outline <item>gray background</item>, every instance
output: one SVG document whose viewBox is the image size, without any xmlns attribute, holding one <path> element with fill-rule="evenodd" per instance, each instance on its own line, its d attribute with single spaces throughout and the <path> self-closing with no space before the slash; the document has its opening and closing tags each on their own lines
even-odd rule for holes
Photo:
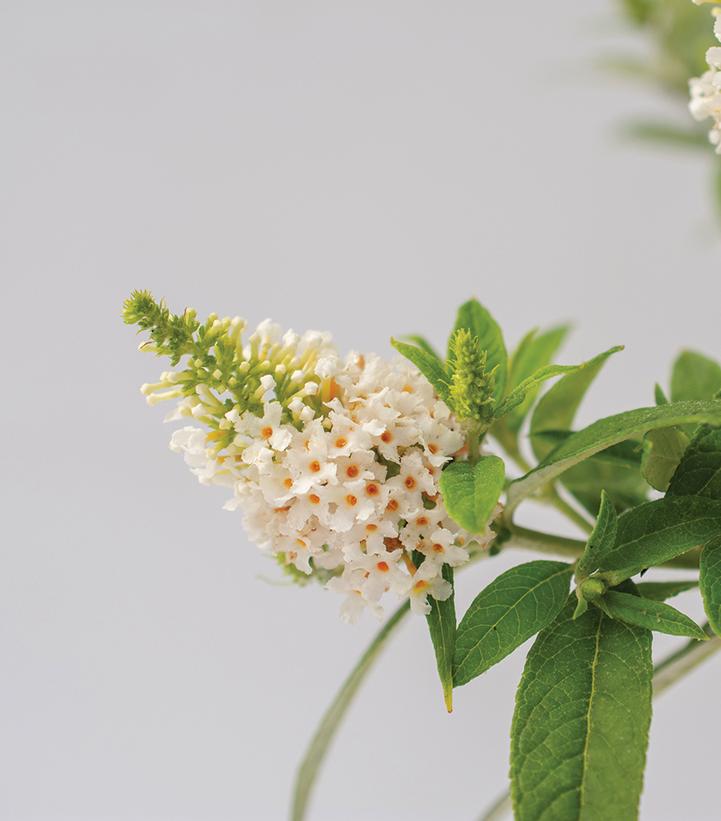
<svg viewBox="0 0 721 821">
<path fill-rule="evenodd" d="M 583 418 L 649 403 L 654 380 L 665 379 L 672 356 L 681 343 L 719 354 L 719 239 L 708 195 L 710 158 L 650 149 L 618 140 L 618 125 L 630 116 L 679 111 L 643 86 L 626 85 L 597 69 L 598 57 L 637 43 L 617 31 L 611 0 L 530 4 L 463 2 L 37 2 L 0 2 L 0 259 L 2 266 L 2 545 L 0 549 L 0 819 L 283 819 L 295 764 L 329 698 L 376 628 L 371 618 L 354 628 L 339 623 L 335 595 L 269 585 L 275 569 L 244 540 L 238 516 L 221 511 L 222 494 L 200 487 L 168 447 L 162 409 L 148 410 L 136 389 L 163 366 L 134 352 L 137 339 L 119 321 L 120 302 L 132 287 L 149 287 L 179 310 L 185 305 L 334 331 L 339 345 L 389 353 L 389 335 L 421 329 L 440 345 L 459 302 L 474 293 L 496 312 L 512 342 L 537 322 L 578 319 L 566 356 L 573 361 L 622 341 L 629 347 L 608 366 Z M 472 819 L 505 783 L 513 689 L 521 668 L 521 653 L 459 692 L 453 717 L 442 711 L 425 624 L 407 623 L 354 706 L 319 785 L 312 820 Z M 717 819 L 719 718 L 716 706 L 721 657 L 657 703 L 643 808 L 644 819 Z M 459 595 L 461 606 L 516 553 L 462 575 Z M 530 511 L 535 523 L 556 526 L 555 519 Z M 679 602 L 699 616 L 693 597 Z"/>
</svg>

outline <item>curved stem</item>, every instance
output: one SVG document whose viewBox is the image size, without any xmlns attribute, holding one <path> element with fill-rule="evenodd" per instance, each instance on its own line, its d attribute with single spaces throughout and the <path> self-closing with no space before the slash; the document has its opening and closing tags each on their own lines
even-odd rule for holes
<svg viewBox="0 0 721 821">
<path fill-rule="evenodd" d="M 537 497 L 537 501 L 553 506 L 586 533 L 590 533 L 593 526 L 588 519 L 571 505 L 560 495 L 556 486 L 552 485 L 546 493 Z M 496 440 L 500 445 L 506 454 L 524 474 L 529 472 L 533 469 L 531 464 L 525 459 L 516 445 L 512 442 L 504 442 L 496 436 Z"/>
<path fill-rule="evenodd" d="M 493 804 L 486 809 L 479 818 L 478 821 L 501 821 L 512 808 L 511 796 L 509 792 L 505 792 L 496 799 Z"/>
<path fill-rule="evenodd" d="M 343 683 L 322 717 L 301 761 L 294 781 L 291 812 L 291 821 L 303 821 L 312 791 L 330 746 L 353 699 L 372 667 L 375 660 L 398 626 L 410 611 L 409 604 L 407 600 L 395 612 L 382 627 Z M 463 570 L 490 555 L 487 551 L 479 549 L 471 553 L 469 561 L 458 570 Z"/>
<path fill-rule="evenodd" d="M 657 664 L 654 670 L 654 677 L 653 682 L 654 696 L 660 695 L 676 682 L 694 669 L 705 660 L 721 649 L 721 638 L 711 633 L 708 623 L 702 627 L 711 637 L 706 641 L 690 640 L 678 650 L 667 657 Z"/>
<path fill-rule="evenodd" d="M 548 496 L 548 502 L 571 521 L 585 532 L 590 533 L 594 526 L 579 512 L 563 499 L 556 489 L 554 488 Z"/>
<path fill-rule="evenodd" d="M 512 524 L 510 528 L 511 532 L 511 538 L 508 544 L 543 553 L 548 553 L 576 558 L 581 555 L 585 547 L 585 542 L 575 539 L 555 535 Z"/>
</svg>

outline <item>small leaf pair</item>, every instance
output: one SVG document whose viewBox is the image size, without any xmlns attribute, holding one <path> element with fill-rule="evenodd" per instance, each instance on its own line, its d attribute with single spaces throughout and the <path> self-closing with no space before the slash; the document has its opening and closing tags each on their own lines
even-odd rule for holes
<svg viewBox="0 0 721 821">
<path fill-rule="evenodd" d="M 409 337 L 411 343 L 391 339 L 395 348 L 418 367 L 434 387 L 437 393 L 461 419 L 472 419 L 481 424 L 483 433 L 494 419 L 497 424 L 497 438 L 507 445 L 513 456 L 517 451 L 517 435 L 525 416 L 542 383 L 557 376 L 586 370 L 591 373 L 596 364 L 623 348 L 615 347 L 588 362 L 577 365 L 549 364 L 569 329 L 565 325 L 539 335 L 534 330 L 524 338 L 514 355 L 510 368 L 503 335 L 495 319 L 477 300 L 472 299 L 461 305 L 449 341 L 447 358 L 444 363 L 422 337 Z M 508 420 L 501 425 L 497 421 L 507 416 Z"/>
<path fill-rule="evenodd" d="M 409 337 L 410 343 L 391 339 L 394 347 L 414 364 L 428 380 L 442 399 L 462 418 L 471 418 L 484 423 L 492 416 L 494 404 L 503 396 L 507 379 L 508 365 L 506 348 L 500 328 L 489 312 L 476 300 L 472 299 L 463 304 L 459 309 L 454 327 L 449 338 L 447 357 L 445 363 L 422 337 Z"/>
<path fill-rule="evenodd" d="M 573 618 L 581 616 L 587 609 L 589 600 L 609 617 L 628 624 L 660 632 L 703 640 L 708 637 L 696 623 L 684 614 L 660 600 L 681 591 L 687 583 L 651 588 L 651 595 L 645 599 L 640 591 L 628 582 L 626 590 L 609 590 L 608 587 L 621 583 L 642 568 L 662 563 L 661 555 L 672 557 L 697 543 L 694 535 L 707 526 L 706 522 L 717 522 L 708 526 L 717 530 L 721 524 L 721 506 L 702 507 L 695 512 L 668 499 L 648 503 L 625 513 L 618 517 L 608 496 L 603 494 L 598 519 L 576 568 L 578 602 Z M 617 565 L 626 566 L 614 575 L 612 568 Z M 687 515 L 679 522 L 681 512 Z"/>
</svg>

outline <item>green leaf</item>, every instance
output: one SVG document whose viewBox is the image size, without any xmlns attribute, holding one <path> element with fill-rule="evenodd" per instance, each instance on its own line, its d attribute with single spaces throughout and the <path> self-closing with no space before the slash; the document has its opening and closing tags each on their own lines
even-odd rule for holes
<svg viewBox="0 0 721 821">
<path fill-rule="evenodd" d="M 668 495 L 682 496 L 697 495 L 721 500 L 721 429 L 703 426 L 696 434 L 688 447 L 671 480 L 668 490 Z"/>
<path fill-rule="evenodd" d="M 618 518 L 613 504 L 609 497 L 604 491 L 601 496 L 600 508 L 596 522 L 583 553 L 577 563 L 576 570 L 576 579 L 584 579 L 597 568 L 602 561 L 604 556 L 614 548 L 618 527 Z"/>
<path fill-rule="evenodd" d="M 449 376 L 444 365 L 435 355 L 421 348 L 392 338 L 391 343 L 395 349 L 412 362 L 421 372 L 431 384 L 440 398 L 447 402 L 449 397 Z"/>
<path fill-rule="evenodd" d="M 601 501 L 601 492 L 605 490 L 619 512 L 647 501 L 648 485 L 640 474 L 641 454 L 641 444 L 633 440 L 619 443 L 596 454 L 565 472 L 560 480 L 564 486 L 595 518 L 598 514 Z M 563 441 L 571 435 L 568 431 L 556 441 Z M 550 439 L 550 433 L 544 433 L 542 437 Z"/>
<path fill-rule="evenodd" d="M 566 603 L 572 570 L 568 563 L 540 560 L 519 565 L 503 573 L 478 594 L 461 621 L 456 636 L 453 679 L 456 686 L 463 685 L 484 672 L 507 656 L 529 638 L 552 622 Z"/>
<path fill-rule="evenodd" d="M 669 401 L 662 388 L 657 382 L 654 387 L 654 396 L 655 402 L 657 406 L 669 404 Z"/>
<path fill-rule="evenodd" d="M 563 377 L 542 396 L 535 409 L 531 419 L 530 431 L 532 448 L 537 459 L 542 459 L 553 449 L 553 445 L 539 435 L 549 431 L 567 431 L 571 429 L 579 406 L 589 388 L 610 356 L 619 349 L 613 348 L 585 362 L 574 372 Z"/>
<path fill-rule="evenodd" d="M 653 429 L 688 423 L 721 423 L 721 400 L 716 400 L 672 403 L 664 406 L 638 409 L 601 419 L 569 437 L 555 449 L 533 470 L 511 484 L 508 491 L 507 513 L 514 509 L 524 498 L 536 492 L 571 468 L 593 455 L 612 446 Z"/>
<path fill-rule="evenodd" d="M 515 388 L 539 369 L 549 364 L 557 353 L 569 332 L 570 326 L 565 325 L 552 328 L 542 333 L 538 333 L 537 329 L 530 331 L 521 341 L 512 356 L 510 363 L 509 386 L 511 390 Z M 537 387 L 528 390 L 524 400 L 507 415 L 506 423 L 512 432 L 517 433 L 521 427 L 523 422 L 538 391 Z"/>
<path fill-rule="evenodd" d="M 636 445 L 629 442 L 620 444 L 596 454 L 567 471 L 561 478 L 561 483 L 583 506 L 593 516 L 597 516 L 600 506 L 600 494 L 604 488 L 619 513 L 647 501 L 648 486 L 640 473 L 640 453 L 634 454 L 633 458 L 628 458 L 628 451 L 636 450 Z"/>
<path fill-rule="evenodd" d="M 612 586 L 646 568 L 661 564 L 693 548 L 703 544 L 715 536 L 721 534 L 721 501 L 698 497 L 677 497 L 672 496 L 646 503 L 626 512 L 619 517 L 616 544 L 612 550 L 606 552 L 599 564 L 599 570 Z"/>
<path fill-rule="evenodd" d="M 503 396 L 508 374 L 508 357 L 501 329 L 489 312 L 476 299 L 471 299 L 459 307 L 456 322 L 451 335 L 460 328 L 466 328 L 479 339 L 481 351 L 487 351 L 487 364 L 489 372 L 496 367 L 494 397 L 498 400 Z M 449 364 L 451 364 L 451 351 L 449 346 Z"/>
<path fill-rule="evenodd" d="M 681 353 L 673 364 L 671 379 L 671 402 L 704 399 L 711 399 L 721 388 L 721 365 L 698 352 L 687 350 Z"/>
<path fill-rule="evenodd" d="M 505 480 L 505 466 L 502 460 L 495 456 L 483 456 L 476 462 L 452 462 L 442 471 L 439 483 L 445 506 L 450 516 L 472 535 L 484 532 L 503 489 Z"/>
<path fill-rule="evenodd" d="M 662 602 L 627 593 L 609 590 L 602 598 L 593 602 L 610 617 L 628 624 L 671 635 L 682 636 L 700 640 L 704 640 L 708 638 L 702 629 L 689 617 L 672 607 Z"/>
<path fill-rule="evenodd" d="M 640 474 L 640 453 L 625 443 L 612 449 L 607 449 L 565 473 L 561 480 L 564 487 L 594 516 L 598 514 L 601 490 L 605 489 L 619 511 L 643 502 L 647 495 L 647 486 Z M 556 431 L 565 431 L 567 436 L 583 398 L 609 357 L 609 353 L 604 353 L 586 362 L 581 370 L 563 377 L 542 396 L 532 416 L 530 429 L 532 450 L 539 460 L 548 455 L 558 443 Z"/>
<path fill-rule="evenodd" d="M 421 335 L 411 334 L 403 336 L 403 340 L 407 340 L 415 345 L 429 355 L 435 357 L 443 365 L 443 361 L 441 357 L 427 339 Z"/>
<path fill-rule="evenodd" d="M 721 538 L 717 537 L 709 541 L 704 547 L 701 554 L 699 585 L 709 623 L 716 634 L 721 636 Z"/>
<path fill-rule="evenodd" d="M 649 485 L 657 490 L 664 492 L 668 489 L 670 482 L 680 462 L 689 443 L 689 438 L 680 428 L 672 427 L 649 431 L 644 438 L 641 472 Z"/>
<path fill-rule="evenodd" d="M 661 582 L 637 582 L 635 586 L 639 594 L 645 598 L 657 601 L 664 601 L 686 591 L 693 589 L 698 586 L 698 581 L 694 579 L 690 580 Z"/>
<path fill-rule="evenodd" d="M 629 137 L 646 141 L 679 148 L 697 149 L 701 147 L 705 147 L 708 143 L 706 136 L 701 132 L 692 128 L 680 128 L 676 125 L 664 123 L 639 121 L 629 123 L 624 130 Z"/>
<path fill-rule="evenodd" d="M 538 388 L 543 382 L 560 375 L 576 373 L 584 368 L 589 363 L 582 363 L 578 365 L 562 365 L 552 364 L 541 368 L 518 384 L 505 398 L 496 409 L 496 415 L 500 417 L 506 414 L 514 408 L 522 403 L 530 392 L 537 392 Z M 599 356 L 606 357 L 623 349 L 623 346 L 617 346 Z"/>
<path fill-rule="evenodd" d="M 454 598 L 454 593 L 444 601 L 435 600 L 431 595 L 428 600 L 432 610 L 426 617 L 434 650 L 446 708 L 448 712 L 452 712 L 453 674 L 453 663 L 456 638 L 456 616 Z M 446 564 L 442 568 L 443 578 L 454 586 L 453 568 Z"/>
<path fill-rule="evenodd" d="M 309 798 L 320 768 L 326 756 L 329 747 L 355 695 L 373 664 L 395 629 L 409 611 L 409 605 L 406 601 L 395 612 L 380 630 L 342 685 L 323 717 L 308 747 L 299 767 L 294 786 L 291 816 L 291 821 L 304 821 Z"/>
<path fill-rule="evenodd" d="M 626 12 L 633 22 L 639 24 L 646 24 L 652 17 L 655 6 L 654 0 L 623 0 L 622 4 Z"/>
<path fill-rule="evenodd" d="M 517 694 L 511 734 L 511 771 L 512 793 L 516 821 L 538 821 L 542 819 L 578 819 L 584 821 L 629 821 L 636 819 L 643 777 L 651 711 L 652 682 L 651 632 L 611 620 L 594 607 L 573 621 L 574 602 L 572 598 L 557 620 L 540 634 L 530 650 Z"/>
</svg>

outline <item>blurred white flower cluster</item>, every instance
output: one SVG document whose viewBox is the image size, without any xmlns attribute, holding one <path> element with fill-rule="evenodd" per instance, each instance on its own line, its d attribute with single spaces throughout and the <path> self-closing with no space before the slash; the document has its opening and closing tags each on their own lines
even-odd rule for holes
<svg viewBox="0 0 721 821">
<path fill-rule="evenodd" d="M 709 134 L 709 140 L 716 147 L 716 152 L 721 154 L 721 46 L 713 46 L 706 51 L 706 60 L 710 68 L 700 77 L 692 78 L 689 83 L 691 99 L 689 105 L 690 112 L 697 121 L 702 121 L 708 118 L 714 119 Z M 712 11 L 715 16 L 714 33 L 717 39 L 721 42 L 721 9 L 716 8 Z"/>
<path fill-rule="evenodd" d="M 249 538 L 296 573 L 321 577 L 328 588 L 345 595 L 342 618 L 353 622 L 366 607 L 381 616 L 381 600 L 386 592 L 410 598 L 413 611 L 429 613 L 428 595 L 442 601 L 452 594 L 451 586 L 443 577 L 443 565 L 455 567 L 468 561 L 468 536 L 446 513 L 437 484 L 443 465 L 465 446 L 462 428 L 422 375 L 404 360 L 387 362 L 376 356 L 352 354 L 341 360 L 327 334 L 283 335 L 279 327 L 266 321 L 253 334 L 245 352 L 248 361 L 268 360 L 273 367 L 260 378 L 256 406 L 245 410 L 236 405 L 228 410 L 223 398 L 199 383 L 192 395 L 185 394 L 169 418 L 219 419 L 214 430 L 193 426 L 175 431 L 170 448 L 181 453 L 201 483 L 229 485 L 234 495 L 225 507 L 242 511 Z M 473 543 L 486 547 L 494 535 L 489 530 Z M 178 380 L 166 373 L 158 387 Z M 156 386 L 147 386 L 144 391 L 152 402 Z M 294 380 L 292 394 L 287 391 L 288 379 Z"/>
</svg>

